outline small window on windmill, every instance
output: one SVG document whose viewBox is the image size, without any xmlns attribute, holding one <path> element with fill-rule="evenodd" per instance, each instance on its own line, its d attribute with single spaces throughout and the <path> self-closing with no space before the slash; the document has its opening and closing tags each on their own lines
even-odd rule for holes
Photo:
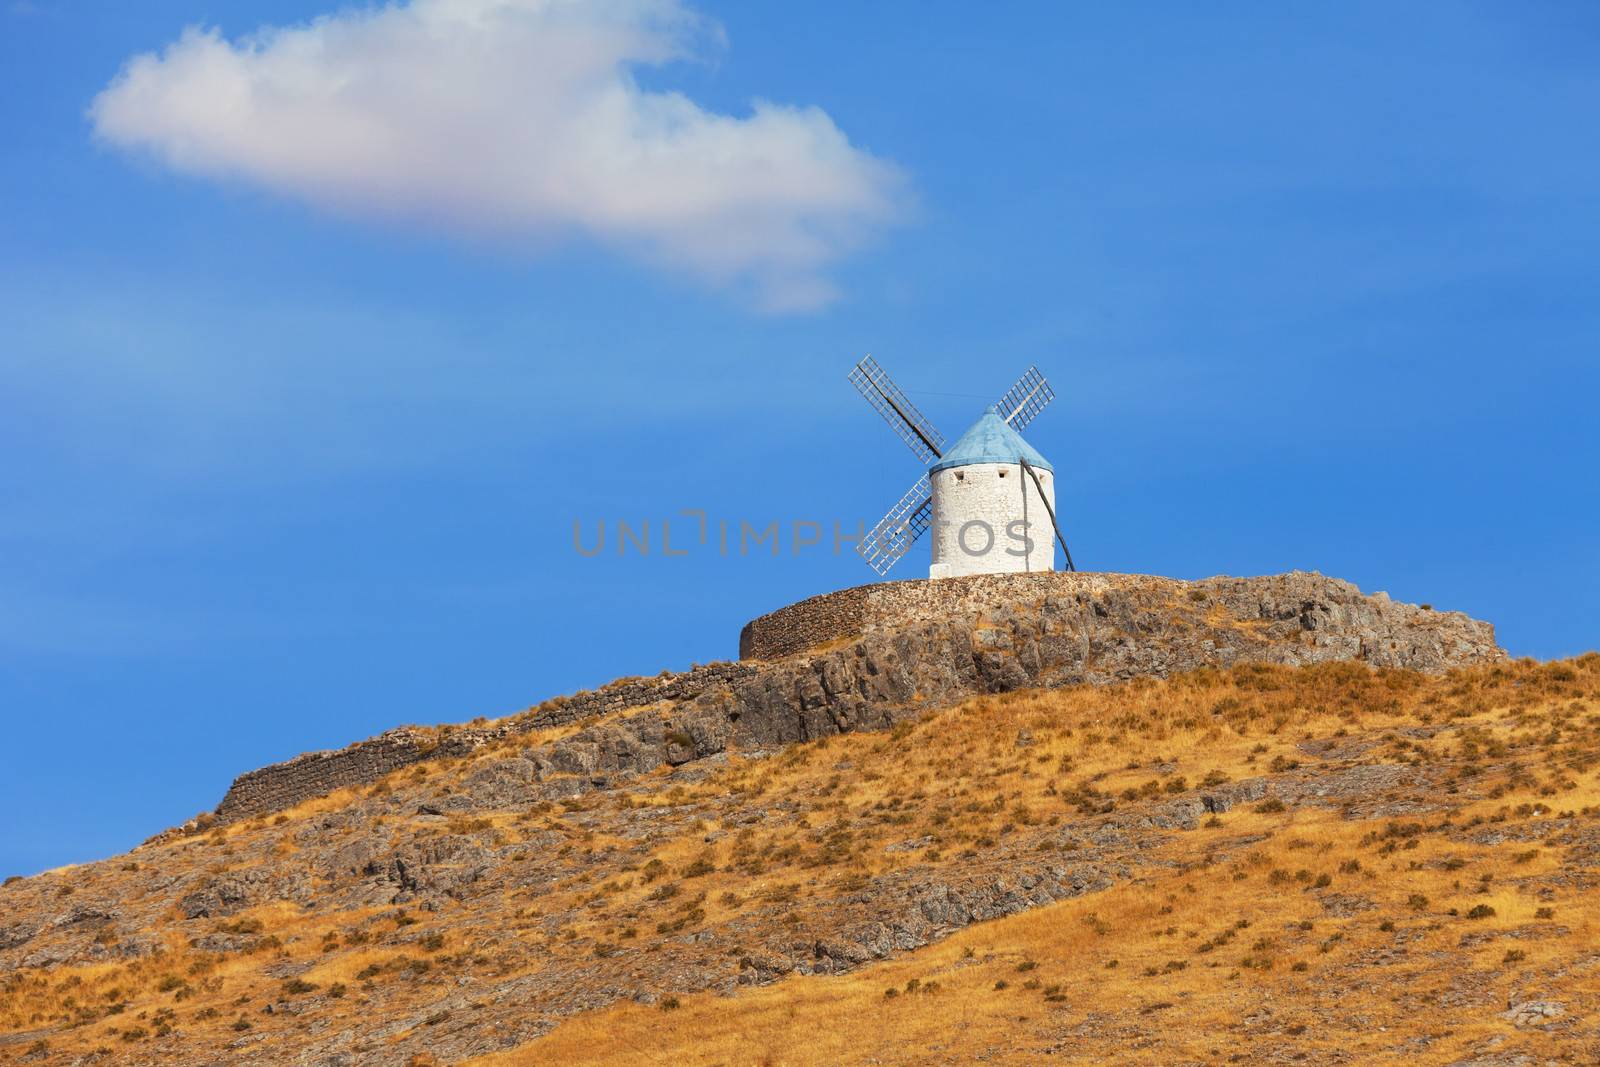
<svg viewBox="0 0 1600 1067">
<path fill-rule="evenodd" d="M 998 473 L 1000 478 L 1004 479 L 1007 475 L 1007 470 L 1001 469 Z"/>
<path fill-rule="evenodd" d="M 958 470 L 955 473 L 956 481 L 964 481 L 964 471 Z"/>
</svg>

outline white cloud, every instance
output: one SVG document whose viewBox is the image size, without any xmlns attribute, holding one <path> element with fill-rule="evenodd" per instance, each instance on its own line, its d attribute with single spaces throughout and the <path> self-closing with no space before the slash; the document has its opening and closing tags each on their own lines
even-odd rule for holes
<svg viewBox="0 0 1600 1067">
<path fill-rule="evenodd" d="M 229 41 L 214 30 L 190 28 L 160 54 L 137 55 L 93 102 L 90 114 L 97 135 L 117 147 L 148 152 L 176 171 L 216 178 L 242 179 L 347 214 L 420 224 L 482 238 L 541 246 L 576 233 L 713 284 L 745 286 L 769 309 L 792 310 L 820 306 L 835 295 L 826 270 L 895 216 L 903 182 L 895 167 L 854 146 L 823 110 L 756 101 L 747 117 L 711 113 L 680 93 L 642 89 L 630 71 L 692 57 L 696 43 L 718 36 L 716 28 L 673 0 L 415 0 L 409 3 L 347 11 Z"/>
</svg>

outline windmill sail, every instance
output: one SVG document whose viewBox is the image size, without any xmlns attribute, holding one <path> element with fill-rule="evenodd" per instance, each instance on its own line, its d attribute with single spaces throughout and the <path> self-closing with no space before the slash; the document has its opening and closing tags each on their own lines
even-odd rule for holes
<svg viewBox="0 0 1600 1067">
<path fill-rule="evenodd" d="M 864 537 L 857 547 L 857 551 L 880 577 L 885 575 L 906 553 L 919 536 L 928 529 L 931 522 L 931 489 L 929 477 L 923 475 L 910 489 Z"/>
<path fill-rule="evenodd" d="M 1036 367 L 1030 366 L 1017 382 L 1001 399 L 996 407 L 1003 421 L 1018 433 L 1054 399 L 1053 389 Z"/>
<path fill-rule="evenodd" d="M 867 355 L 848 375 L 849 380 L 926 466 L 941 456 L 945 443 L 943 437 L 909 400 L 903 392 L 871 357 Z"/>
</svg>

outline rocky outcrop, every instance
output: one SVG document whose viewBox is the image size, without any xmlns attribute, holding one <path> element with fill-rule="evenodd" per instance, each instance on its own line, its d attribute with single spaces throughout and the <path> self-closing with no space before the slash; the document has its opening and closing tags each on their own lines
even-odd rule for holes
<svg viewBox="0 0 1600 1067">
<path fill-rule="evenodd" d="M 598 691 L 552 700 L 522 715 L 484 726 L 397 730 L 335 752 L 314 753 L 244 775 L 234 783 L 215 814 L 224 822 L 264 814 L 340 788 L 367 783 L 419 760 L 467 753 L 518 733 L 589 723 L 572 735 L 542 746 L 530 756 L 537 775 L 587 777 L 646 772 L 663 764 L 677 765 L 735 748 L 765 750 L 832 734 L 887 727 L 899 719 L 978 694 L 1116 681 L 1245 663 L 1302 665 L 1341 660 L 1433 672 L 1503 658 L 1491 625 L 1457 613 L 1407 605 L 1322 575 L 1298 572 L 1279 576 L 1185 581 L 1148 576 L 1066 573 L 999 575 L 866 586 L 803 602 L 747 625 L 741 643 L 747 652 L 776 655 L 799 643 L 812 650 L 615 683 Z"/>
<path fill-rule="evenodd" d="M 682 701 L 757 673 L 752 665 L 718 662 L 680 673 L 665 672 L 654 677 L 621 679 L 602 688 L 548 700 L 524 714 L 490 725 L 435 728 L 402 727 L 338 750 L 309 753 L 247 773 L 236 779 L 214 813 L 218 820 L 230 822 L 288 808 L 304 800 L 340 789 L 373 782 L 396 769 L 427 759 L 460 756 L 511 735 L 579 723 L 628 709 Z"/>
<path fill-rule="evenodd" d="M 1191 583 L 1141 576 L 1067 574 L 996 576 L 914 583 L 862 619 L 864 634 L 843 647 L 769 663 L 741 682 L 670 707 L 595 724 L 552 746 L 542 758 L 550 771 L 589 775 L 637 773 L 734 748 L 771 749 L 832 734 L 885 727 L 902 718 L 978 694 L 1086 683 L 1100 684 L 1241 663 L 1306 665 L 1343 659 L 1430 672 L 1503 658 L 1490 625 L 1457 613 L 1442 613 L 1363 594 L 1351 584 L 1309 573 L 1251 579 L 1220 578 Z"/>
<path fill-rule="evenodd" d="M 1268 638 L 1277 640 L 1303 629 L 1342 639 L 1341 657 L 1429 670 L 1458 664 L 1469 649 L 1494 649 L 1493 628 L 1459 613 L 1435 613 L 1426 608 L 1396 603 L 1383 593 L 1365 596 L 1351 584 L 1308 572 L 1256 578 L 1218 577 L 1195 582 L 1141 575 L 1047 572 L 881 583 L 819 595 L 750 621 L 740 633 L 740 660 L 777 660 L 816 651 L 876 633 L 890 633 L 950 620 L 972 620 L 993 614 L 1007 616 L 1090 599 L 1103 607 L 1156 606 L 1188 595 L 1192 604 L 1214 604 L 1235 620 L 1267 623 L 1300 622 L 1302 627 L 1278 627 Z M 1164 637 L 1160 626 L 1139 632 Z"/>
</svg>

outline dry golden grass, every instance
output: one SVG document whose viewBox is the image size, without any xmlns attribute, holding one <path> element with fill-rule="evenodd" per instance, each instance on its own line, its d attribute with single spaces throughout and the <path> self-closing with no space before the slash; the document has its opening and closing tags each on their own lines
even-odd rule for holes
<svg viewBox="0 0 1600 1067">
<path fill-rule="evenodd" d="M 1427 1037 L 1420 1062 L 1447 1062 L 1511 1031 L 1498 1014 L 1513 989 L 1546 987 L 1564 967 L 1557 1000 L 1597 1007 L 1596 920 L 1600 898 L 1568 869 L 1566 846 L 1543 841 L 1540 822 L 1571 812 L 1562 825 L 1592 828 L 1599 803 L 1600 655 L 1552 665 L 1523 662 L 1432 677 L 1345 664 L 1306 669 L 1245 667 L 1153 681 L 981 698 L 881 733 L 830 737 L 762 759 L 739 758 L 697 781 L 683 782 L 667 767 L 603 793 L 443 821 L 416 816 L 416 791 L 448 788 L 513 746 L 398 772 L 380 785 L 319 798 L 290 811 L 139 850 L 130 859 L 171 873 L 302 862 L 302 830 L 372 794 L 397 799 L 381 820 L 419 843 L 461 838 L 531 851 L 551 880 L 534 890 L 504 885 L 434 913 L 385 907 L 322 911 L 279 900 L 223 919 L 183 921 L 171 910 L 155 929 L 166 951 L 132 961 L 20 971 L 0 981 L 0 1033 L 46 1032 L 51 1056 L 138 1049 L 178 1028 L 187 1048 L 219 1050 L 248 1032 L 293 1039 L 313 1016 L 263 1015 L 263 1004 L 315 993 L 317 1022 L 344 1028 L 422 1008 L 465 977 L 480 985 L 616 957 L 669 971 L 692 963 L 678 934 L 716 930 L 718 952 L 735 953 L 778 939 L 824 905 L 894 872 L 937 872 L 1049 839 L 1068 852 L 1104 812 L 1135 812 L 1202 786 L 1320 767 L 1316 745 L 1334 745 L 1345 764 L 1411 765 L 1429 777 L 1428 794 L 1393 798 L 1431 809 L 1415 816 L 1321 806 L 1241 806 L 1191 832 L 1165 834 L 1111 889 L 960 931 L 942 942 L 841 976 L 792 978 L 731 997 L 677 994 L 675 1011 L 630 1003 L 576 1016 L 539 1040 L 480 1063 L 779 1064 L 1033 1062 L 1044 1055 L 1125 1063 L 1218 1062 L 1249 1049 L 1382 1063 L 1403 1037 Z M 43 876 L 55 892 L 105 896 L 122 886 L 119 860 Z M 1512 1034 L 1527 1055 L 1566 1055 L 1571 1035 L 1561 1029 Z M 226 953 L 194 949 L 190 937 L 248 930 L 250 947 Z M 1506 829 L 1498 844 L 1475 844 L 1469 831 Z M 286 993 L 285 965 L 313 991 Z M 0 1045 L 0 1064 L 29 1047 Z M 635 832 L 645 815 L 659 831 Z"/>
<path fill-rule="evenodd" d="M 1213 833 L 1267 835 L 1239 865 L 1190 868 L 967 929 L 929 948 L 843 976 L 794 978 L 729 999 L 707 994 L 681 997 L 673 1011 L 631 1004 L 579 1017 L 527 1047 L 473 1061 L 474 1067 L 568 1064 L 812 1067 L 857 1063 L 1032 1063 L 1055 1051 L 1069 1063 L 1098 1058 L 1118 1063 L 1218 1062 L 1289 1035 L 1313 1063 L 1336 1052 L 1356 1054 L 1356 1063 L 1387 1062 L 1400 1035 L 1434 1034 L 1425 1062 L 1452 1062 L 1510 1028 L 1498 1015 L 1504 996 L 1440 1034 L 1416 1005 L 1453 986 L 1514 986 L 1517 974 L 1570 962 L 1600 943 L 1600 893 L 1577 892 L 1540 919 L 1545 904 L 1517 887 L 1476 892 L 1477 872 L 1516 871 L 1519 845 L 1474 849 L 1464 868 L 1429 867 L 1464 851 L 1453 843 L 1427 840 L 1400 862 L 1341 875 L 1339 865 L 1371 854 L 1359 844 L 1374 827 L 1318 811 L 1234 816 Z M 1313 897 L 1280 888 L 1270 872 L 1304 870 L 1333 877 L 1337 888 L 1364 896 L 1372 906 L 1351 917 L 1330 917 Z M 1393 949 L 1397 931 L 1406 937 L 1408 961 L 1352 984 L 1351 971 L 1370 955 Z M 1457 947 L 1467 921 L 1475 934 L 1506 934 L 1556 925 L 1561 931 L 1548 939 L 1493 938 L 1461 957 Z M 1534 1032 L 1522 1035 L 1519 1053 L 1558 1056 L 1572 1047 L 1566 1036 Z M 1324 1024 L 1324 998 L 1338 994 L 1341 1015 L 1363 1017 L 1368 1033 Z M 1564 985 L 1563 999 L 1600 997 L 1600 968 Z M 1239 1022 L 1271 1004 L 1272 1021 L 1247 1030 Z M 1485 904 L 1496 913 L 1484 921 L 1453 918 Z M 1600 796 L 1592 783 L 1573 799 L 1592 807 Z M 1453 967 L 1439 968 L 1437 958 L 1453 956 Z M 1509 968 L 1506 953 L 1524 954 Z"/>
<path fill-rule="evenodd" d="M 1590 950 L 1600 933 L 1600 896 L 1581 881 L 1553 907 L 1537 891 L 1540 877 L 1560 873 L 1560 851 L 1514 840 L 1479 847 L 1411 820 L 1345 818 L 1332 809 L 1237 811 L 1170 846 L 1166 871 L 1086 897 L 970 928 L 934 946 L 842 976 L 794 978 L 729 999 L 707 994 L 675 998 L 671 1011 L 631 1003 L 578 1017 L 533 1045 L 473 1061 L 477 1067 L 543 1064 L 771 1064 L 1035 1062 L 1047 1055 L 1125 1063 L 1220 1062 L 1292 1038 L 1296 1056 L 1355 1055 L 1355 1062 L 1384 1062 L 1406 1033 L 1427 1037 L 1425 1062 L 1448 1062 L 1509 1031 L 1498 1013 L 1517 981 L 1588 956 L 1587 971 L 1564 982 L 1563 996 L 1590 1000 L 1600 993 L 1600 971 Z M 946 844 L 981 839 L 1017 807 L 1060 808 L 1062 762 L 1102 796 L 1148 785 L 1151 761 L 1163 764 L 1164 777 L 1255 774 L 1283 758 L 1313 762 L 1292 743 L 1299 738 L 1376 734 L 1387 757 L 1420 765 L 1466 755 L 1456 772 L 1483 794 L 1450 807 L 1453 826 L 1500 825 L 1566 811 L 1594 818 L 1600 804 L 1592 704 L 1594 657 L 1584 658 L 1582 681 L 1567 665 L 1520 665 L 1439 680 L 1397 672 L 1245 670 L 1127 687 L 1115 703 L 1092 689 L 985 699 L 889 739 L 858 737 L 810 746 L 706 785 L 762 794 L 820 792 L 835 806 L 872 806 L 903 796 L 936 813 L 972 793 L 998 790 L 1006 805 L 963 811 L 962 830 L 934 828 Z M 1453 990 L 1482 1003 L 1445 1027 L 1418 1015 L 1418 1007 Z M 1570 1056 L 1571 1035 L 1534 1030 L 1518 1035 L 1520 1054 Z M 1472 754 L 1483 750 L 1535 757 L 1488 782 L 1473 775 Z M 1305 891 L 1324 878 L 1362 910 L 1342 916 Z M 1387 728 L 1430 723 L 1456 727 L 1442 742 L 1402 740 Z M 1217 843 L 1255 840 L 1240 859 L 1216 864 L 1208 853 Z M 840 775 L 830 769 L 841 758 L 871 769 L 893 761 L 900 773 Z M 1323 997 L 1336 990 L 1340 1019 L 1362 1019 L 1362 1026 L 1328 1025 Z M 1035 735 L 1020 763 L 1014 746 L 1017 729 Z M 1241 1025 L 1266 1004 L 1271 1016 L 1255 1026 Z M 1483 944 L 1462 951 L 1463 935 L 1476 935 Z"/>
</svg>

